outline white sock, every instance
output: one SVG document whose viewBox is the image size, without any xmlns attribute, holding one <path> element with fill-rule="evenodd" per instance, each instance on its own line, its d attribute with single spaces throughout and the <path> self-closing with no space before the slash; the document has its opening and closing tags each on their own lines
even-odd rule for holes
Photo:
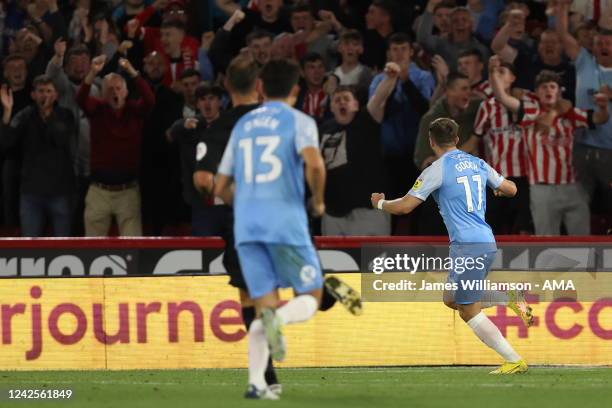
<svg viewBox="0 0 612 408">
<path fill-rule="evenodd" d="M 506 292 L 487 290 L 489 291 L 484 291 L 480 300 L 481 308 L 487 308 L 498 305 L 505 306 L 507 305 L 509 300 Z"/>
<path fill-rule="evenodd" d="M 316 312 L 318 308 L 318 303 L 314 297 L 310 295 L 299 295 L 289 301 L 284 305 L 276 309 L 276 313 L 282 320 L 283 324 L 289 324 L 303 322 L 309 320 Z"/>
<path fill-rule="evenodd" d="M 249 383 L 255 385 L 259 390 L 267 388 L 267 384 L 265 380 L 265 371 L 268 363 L 269 353 L 269 347 L 265 335 L 261 319 L 255 319 L 251 325 L 248 334 L 248 355 L 249 359 L 248 363 Z"/>
<path fill-rule="evenodd" d="M 494 350 L 503 357 L 505 361 L 514 362 L 521 360 L 520 356 L 515 351 L 492 321 L 481 311 L 481 312 L 468 321 L 467 323 L 481 341 Z"/>
</svg>

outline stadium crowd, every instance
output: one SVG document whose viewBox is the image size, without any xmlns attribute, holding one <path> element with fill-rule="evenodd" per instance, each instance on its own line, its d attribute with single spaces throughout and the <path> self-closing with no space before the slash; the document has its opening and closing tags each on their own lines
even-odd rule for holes
<svg viewBox="0 0 612 408">
<path fill-rule="evenodd" d="M 608 115 L 612 90 L 612 0 L 414 0 L 297 0 L 5 0 L 0 3 L 0 27 L 4 75 L 0 92 L 2 119 L 0 131 L 2 234 L 27 236 L 184 235 L 209 235 L 219 203 L 197 191 L 192 180 L 197 158 L 206 154 L 207 129 L 232 103 L 224 88 L 224 72 L 235 55 L 250 55 L 260 67 L 273 58 L 293 59 L 301 66 L 302 76 L 296 108 L 315 118 L 319 125 L 320 145 L 327 169 L 326 214 L 313 225 L 313 232 L 328 235 L 439 235 L 447 233 L 432 199 L 411 216 L 394 218 L 370 207 L 370 193 L 383 190 L 392 198 L 406 194 L 421 171 L 435 160 L 427 135 L 428 125 L 438 117 L 452 117 L 460 126 L 460 148 L 483 159 L 518 185 L 518 198 L 488 197 L 487 219 L 496 234 L 606 234 L 612 229 L 612 125 Z"/>
</svg>

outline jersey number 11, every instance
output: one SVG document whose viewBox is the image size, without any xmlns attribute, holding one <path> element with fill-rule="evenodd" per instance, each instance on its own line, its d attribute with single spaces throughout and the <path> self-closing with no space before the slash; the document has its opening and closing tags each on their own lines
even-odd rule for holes
<svg viewBox="0 0 612 408">
<path fill-rule="evenodd" d="M 467 209 L 468 212 L 473 212 L 474 208 L 472 196 L 472 191 L 468 177 L 469 176 L 463 176 L 455 178 L 458 184 L 463 184 L 465 192 Z M 477 174 L 472 176 L 472 180 L 477 183 L 477 190 L 478 194 L 477 201 L 477 210 L 482 210 L 482 195 L 483 193 L 481 176 Z"/>
</svg>

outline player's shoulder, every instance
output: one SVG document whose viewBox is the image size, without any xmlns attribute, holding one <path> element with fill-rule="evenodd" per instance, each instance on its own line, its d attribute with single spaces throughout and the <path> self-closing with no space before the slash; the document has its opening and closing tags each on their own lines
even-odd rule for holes
<svg viewBox="0 0 612 408">
<path fill-rule="evenodd" d="M 434 174 L 442 174 L 444 169 L 445 163 L 446 163 L 445 156 L 441 156 L 430 164 L 428 167 L 423 170 L 423 175 L 428 175 L 430 176 Z"/>
<path fill-rule="evenodd" d="M 310 126 L 317 126 L 316 122 L 313 117 L 293 107 L 287 106 L 289 110 L 295 121 L 296 125 L 300 128 L 300 125 L 312 127 Z"/>
</svg>

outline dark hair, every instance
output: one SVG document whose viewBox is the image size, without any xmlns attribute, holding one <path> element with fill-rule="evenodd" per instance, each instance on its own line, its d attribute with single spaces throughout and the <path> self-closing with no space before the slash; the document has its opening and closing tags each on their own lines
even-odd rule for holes
<svg viewBox="0 0 612 408">
<path fill-rule="evenodd" d="M 412 42 L 410 36 L 407 34 L 402 32 L 398 32 L 391 35 L 388 40 L 388 44 L 389 48 L 392 44 L 409 44 L 412 48 Z"/>
<path fill-rule="evenodd" d="M 481 51 L 475 48 L 471 48 L 471 49 L 464 50 L 458 54 L 458 59 L 471 56 L 475 56 L 480 62 L 484 62 L 484 59 Z"/>
<path fill-rule="evenodd" d="M 300 65 L 303 69 L 305 67 L 306 63 L 319 61 L 323 62 L 323 58 L 319 53 L 313 52 L 308 52 L 300 61 Z"/>
<path fill-rule="evenodd" d="M 175 28 L 182 31 L 186 31 L 186 24 L 179 19 L 173 18 L 168 18 L 163 21 L 160 28 L 162 29 L 167 28 Z"/>
<path fill-rule="evenodd" d="M 44 75 L 39 75 L 35 77 L 32 83 L 32 90 L 36 90 L 37 87 L 51 84 L 56 89 L 57 89 L 53 80 L 49 75 L 43 74 Z"/>
<path fill-rule="evenodd" d="M 191 77 L 196 76 L 200 79 L 201 77 L 201 73 L 197 70 L 192 68 L 188 68 L 181 72 L 178 78 L 180 80 Z"/>
<path fill-rule="evenodd" d="M 72 57 L 75 56 L 85 55 L 91 58 L 91 54 L 88 48 L 84 45 L 74 45 L 76 46 L 71 47 L 66 53 L 64 60 L 67 61 Z"/>
<path fill-rule="evenodd" d="M 457 137 L 459 129 L 459 125 L 452 119 L 443 117 L 437 119 L 430 123 L 429 128 L 429 135 L 438 146 L 455 145 L 455 138 Z"/>
<path fill-rule="evenodd" d="M 259 73 L 258 63 L 249 55 L 240 55 L 231 60 L 226 72 L 226 79 L 231 91 L 243 95 L 248 93 L 253 90 Z"/>
<path fill-rule="evenodd" d="M 448 75 L 446 83 L 446 89 L 447 89 L 453 86 L 456 81 L 461 80 L 468 80 L 469 82 L 469 78 L 465 75 L 461 73 L 454 71 Z"/>
<path fill-rule="evenodd" d="M 347 92 L 351 93 L 356 100 L 357 98 L 357 91 L 355 87 L 351 85 L 341 85 L 336 88 L 332 94 L 332 97 L 338 93 Z"/>
<path fill-rule="evenodd" d="M 272 60 L 265 65 L 262 69 L 259 76 L 263 83 L 263 89 L 266 96 L 272 98 L 285 98 L 289 96 L 293 88 L 298 82 L 300 75 L 299 67 L 294 62 L 287 60 Z"/>
<path fill-rule="evenodd" d="M 540 34 L 538 38 L 538 41 L 540 41 L 543 35 L 546 34 L 550 34 L 560 37 L 556 30 L 552 28 L 545 28 Z"/>
<path fill-rule="evenodd" d="M 264 38 L 269 38 L 272 42 L 274 38 L 272 34 L 266 31 L 262 30 L 255 30 L 253 31 L 247 35 L 246 40 L 246 45 L 250 45 L 252 41 Z"/>
<path fill-rule="evenodd" d="M 4 68 L 9 62 L 21 60 L 27 63 L 27 62 L 24 56 L 20 54 L 11 54 L 7 56 L 6 56 L 3 61 L 2 63 Z"/>
<path fill-rule="evenodd" d="M 358 41 L 361 45 L 363 42 L 363 37 L 360 31 L 359 31 L 355 29 L 351 29 L 344 31 L 339 37 L 339 42 Z"/>
<path fill-rule="evenodd" d="M 500 65 L 500 66 L 505 68 L 508 69 L 516 78 L 516 70 L 515 66 L 511 63 L 510 62 L 502 61 Z"/>
<path fill-rule="evenodd" d="M 543 70 L 535 77 L 535 88 L 537 88 L 544 83 L 553 82 L 557 83 L 561 88 L 562 84 L 562 80 L 561 76 L 557 73 L 553 71 L 547 70 Z"/>
<path fill-rule="evenodd" d="M 383 10 L 384 10 L 392 19 L 394 15 L 396 10 L 396 4 L 394 1 L 390 0 L 373 0 L 372 5 L 379 8 Z"/>
<path fill-rule="evenodd" d="M 290 9 L 290 13 L 288 14 L 292 15 L 294 13 L 307 12 L 311 14 L 312 16 L 312 11 L 310 6 L 308 4 L 304 3 L 298 4 L 300 3 L 298 3 Z"/>
<path fill-rule="evenodd" d="M 223 95 L 224 91 L 219 85 L 212 84 L 208 82 L 201 82 L 196 88 L 194 93 L 196 99 L 202 98 L 208 95 L 213 95 L 221 99 Z"/>
</svg>

